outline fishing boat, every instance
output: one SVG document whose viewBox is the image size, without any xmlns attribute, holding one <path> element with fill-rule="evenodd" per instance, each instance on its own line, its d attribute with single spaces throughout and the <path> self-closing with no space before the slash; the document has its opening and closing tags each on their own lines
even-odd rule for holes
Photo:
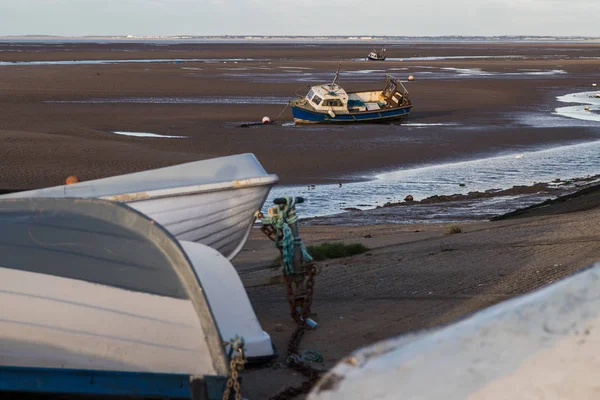
<svg viewBox="0 0 600 400">
<path fill-rule="evenodd" d="M 193 265 L 184 248 L 162 227 L 142 214 L 120 203 L 91 199 L 37 199 L 0 200 L 0 235 L 2 239 L 2 262 L 0 268 L 0 399 L 11 392 L 35 392 L 49 394 L 120 396 L 134 395 L 143 397 L 220 399 L 228 371 L 228 362 L 223 342 L 232 338 L 220 336 L 219 320 L 230 316 L 215 316 L 213 294 L 204 289 L 216 283 L 212 280 L 202 281 L 202 270 L 221 256 L 213 249 L 194 243 L 208 249 L 197 262 L 202 265 Z M 228 298 L 232 309 L 238 306 L 248 308 L 231 286 L 218 296 Z M 240 337 L 245 334 L 247 319 L 235 323 Z M 197 383 L 200 391 L 213 391 L 194 395 L 190 381 Z"/>
<path fill-rule="evenodd" d="M 561 398 L 590 399 L 598 397 L 598 375 L 600 371 L 600 262 L 586 269 L 529 294 L 500 303 L 453 324 L 440 328 L 401 336 L 380 342 L 357 351 L 341 360 L 314 388 L 307 399 L 312 400 L 346 399 L 350 400 L 369 399 L 391 400 L 396 399 L 488 399 L 492 400 L 513 399 L 557 399 Z"/>
<path fill-rule="evenodd" d="M 337 83 L 339 75 L 339 68 L 332 83 L 312 86 L 306 95 L 298 97 L 290 102 L 295 124 L 322 123 L 345 123 L 368 122 L 378 122 L 396 120 L 406 117 L 412 109 L 412 104 L 407 90 L 399 79 L 390 75 L 385 75 L 385 85 L 383 90 L 378 90 L 355 92 L 347 92 Z"/>
<path fill-rule="evenodd" d="M 383 48 L 379 51 L 374 49 L 373 51 L 368 54 L 367 59 L 373 61 L 385 61 L 386 57 L 386 49 Z"/>
<path fill-rule="evenodd" d="M 254 213 L 261 208 L 272 186 L 278 182 L 278 177 L 267 173 L 253 154 L 242 154 L 200 161 L 135 173 L 36 190 L 25 191 L 1 195 L 0 199 L 15 198 L 52 197 L 99 198 L 107 200 L 122 202 L 145 214 L 165 227 L 179 240 L 201 243 L 217 250 L 230 260 L 236 256 L 244 245 L 254 221 Z"/>
</svg>

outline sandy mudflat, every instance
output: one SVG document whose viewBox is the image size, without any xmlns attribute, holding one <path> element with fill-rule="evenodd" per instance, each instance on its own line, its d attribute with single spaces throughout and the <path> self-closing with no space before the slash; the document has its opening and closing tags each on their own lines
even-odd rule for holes
<svg viewBox="0 0 600 400">
<path fill-rule="evenodd" d="M 495 58 L 429 61 L 387 61 L 383 63 L 352 60 L 367 54 L 371 45 L 317 44 L 192 44 L 164 46 L 133 44 L 0 45 L 0 62 L 38 61 L 179 59 L 183 62 L 85 65 L 0 65 L 0 166 L 3 170 L 0 187 L 8 188 L 48 186 L 61 183 L 65 176 L 74 173 L 89 179 L 216 156 L 246 152 L 254 152 L 268 171 L 279 175 L 285 184 L 362 179 L 371 173 L 431 162 L 465 159 L 509 149 L 585 140 L 594 137 L 594 130 L 586 127 L 540 127 L 522 122 L 531 112 L 547 116 L 558 106 L 554 96 L 588 89 L 598 74 L 599 60 L 586 58 L 597 56 L 598 44 L 443 44 L 388 45 L 388 57 L 401 58 L 420 56 L 524 56 L 528 58 Z M 407 123 L 427 124 L 448 123 L 458 125 L 450 130 L 436 125 L 408 130 L 400 125 L 365 125 L 343 128 L 277 126 L 240 128 L 241 123 L 260 120 L 264 114 L 276 118 L 298 87 L 330 80 L 341 58 L 342 66 L 341 82 L 348 90 L 381 87 L 385 72 L 401 76 L 416 75 L 416 81 L 407 84 L 415 107 Z M 146 98 L 241 100 L 253 104 L 68 103 L 74 101 L 129 99 Z M 115 136 L 110 131 L 144 132 L 190 137 L 186 139 L 158 139 Z M 292 121 L 289 108 L 279 117 L 280 122 Z M 185 63 L 185 59 L 209 60 Z M 478 71 L 491 74 L 477 77 Z"/>
</svg>

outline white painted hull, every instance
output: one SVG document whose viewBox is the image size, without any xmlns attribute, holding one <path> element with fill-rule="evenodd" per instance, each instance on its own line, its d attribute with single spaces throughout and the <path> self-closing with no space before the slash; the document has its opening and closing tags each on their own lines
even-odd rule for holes
<svg viewBox="0 0 600 400">
<path fill-rule="evenodd" d="M 195 375 L 214 375 L 215 371 L 201 325 L 193 306 L 189 300 L 138 292 L 62 277 L 0 267 L 0 365 L 21 367 L 163 373 L 177 373 Z"/>
<path fill-rule="evenodd" d="M 338 363 L 313 389 L 308 398 L 312 400 L 355 399 L 378 399 L 383 400 L 406 399 L 457 400 L 461 399 L 484 400 L 527 399 L 598 399 L 598 375 L 600 371 L 600 262 L 592 267 L 536 291 L 495 305 L 456 323 L 442 328 L 402 336 L 377 343 L 355 352 Z"/>
<path fill-rule="evenodd" d="M 162 225 L 179 240 L 201 243 L 217 250 L 229 259 L 233 259 L 239 252 L 245 243 L 255 218 L 254 213 L 262 208 L 270 189 L 270 185 L 207 192 L 190 193 L 185 195 L 160 197 L 124 203 L 141 212 Z"/>
<path fill-rule="evenodd" d="M 88 198 L 93 197 L 125 203 L 163 225 L 172 234 L 179 240 L 201 243 L 214 248 L 231 260 L 237 255 L 245 243 L 255 218 L 254 214 L 262 208 L 271 187 L 279 181 L 276 175 L 268 175 L 252 154 L 244 154 L 201 161 L 153 170 L 67 185 L 2 195 L 0 199 L 17 198 L 59 197 L 70 198 Z"/>
<path fill-rule="evenodd" d="M 180 241 L 181 245 L 189 258 L 202 285 L 223 341 L 229 341 L 237 336 L 244 338 L 245 346 L 245 354 L 248 359 L 267 359 L 275 355 L 270 336 L 263 331 L 238 274 L 233 265 L 217 251 L 202 244 Z"/>
</svg>

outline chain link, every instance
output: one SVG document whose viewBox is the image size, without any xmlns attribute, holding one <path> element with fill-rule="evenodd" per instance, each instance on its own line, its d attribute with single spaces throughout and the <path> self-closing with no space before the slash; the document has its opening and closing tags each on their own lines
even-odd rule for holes
<svg viewBox="0 0 600 400">
<path fill-rule="evenodd" d="M 293 285 L 297 281 L 283 271 L 283 277 L 286 292 L 285 296 L 290 308 L 291 315 L 297 325 L 288 343 L 288 352 L 286 360 L 287 366 L 299 372 L 308 379 L 297 387 L 289 387 L 278 393 L 270 397 L 269 400 L 288 400 L 309 392 L 321 376 L 322 371 L 316 369 L 307 364 L 299 353 L 299 347 L 307 328 L 306 320 L 310 316 L 313 299 L 314 285 L 314 280 L 317 270 L 315 263 L 311 263 L 302 266 L 306 275 L 301 281 L 304 285 L 304 293 L 298 296 Z M 261 230 L 271 241 L 278 243 L 276 230 L 272 225 L 262 225 Z M 278 249 L 282 252 L 282 248 L 278 245 Z"/>
<path fill-rule="evenodd" d="M 242 400 L 239 377 L 239 372 L 243 369 L 245 362 L 244 354 L 243 353 L 243 349 L 237 349 L 238 353 L 231 358 L 229 365 L 229 377 L 225 389 L 223 393 L 222 400 L 230 400 L 230 394 L 233 389 L 233 391 L 235 400 Z"/>
<path fill-rule="evenodd" d="M 316 273 L 316 267 L 313 263 L 305 267 L 307 272 L 306 288 L 306 292 L 303 299 L 302 310 L 302 314 L 298 313 L 291 279 L 284 274 L 284 279 L 286 283 L 286 297 L 289 303 L 292 316 L 298 325 L 296 329 L 293 333 L 288 344 L 288 355 L 285 361 L 289 367 L 297 371 L 303 375 L 308 379 L 300 385 L 295 387 L 289 387 L 269 398 L 269 400 L 288 400 L 309 392 L 321 376 L 322 371 L 317 370 L 305 363 L 302 357 L 299 353 L 299 347 L 307 328 L 305 320 L 310 315 L 312 303 L 312 299 L 314 287 L 314 277 Z"/>
</svg>

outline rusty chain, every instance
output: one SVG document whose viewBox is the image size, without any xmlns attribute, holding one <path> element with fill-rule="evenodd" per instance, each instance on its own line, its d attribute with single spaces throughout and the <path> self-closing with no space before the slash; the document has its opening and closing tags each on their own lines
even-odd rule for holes
<svg viewBox="0 0 600 400">
<path fill-rule="evenodd" d="M 311 263 L 303 266 L 306 274 L 305 291 L 303 295 L 297 297 L 294 287 L 295 280 L 283 271 L 282 273 L 286 291 L 285 295 L 289 305 L 291 315 L 297 325 L 288 343 L 286 362 L 289 368 L 296 370 L 308 379 L 301 384 L 294 387 L 289 387 L 278 393 L 270 397 L 269 400 L 288 400 L 309 392 L 321 376 L 322 371 L 318 370 L 307 364 L 299 353 L 300 344 L 308 327 L 305 320 L 310 316 L 312 306 L 314 287 L 314 280 L 317 270 L 315 263 Z M 276 238 L 277 231 L 272 225 L 263 225 L 260 229 L 267 238 L 275 243 L 282 237 Z M 282 248 L 278 246 L 280 253 L 282 252 Z"/>
<path fill-rule="evenodd" d="M 306 319 L 310 314 L 311 310 L 314 284 L 314 277 L 316 273 L 316 265 L 310 264 L 307 269 L 306 293 L 303 299 L 302 310 L 301 316 L 298 312 L 291 279 L 284 274 L 284 279 L 286 283 L 286 297 L 289 303 L 292 316 L 298 325 L 296 329 L 293 333 L 288 344 L 288 354 L 286 360 L 288 366 L 302 374 L 308 379 L 298 386 L 293 387 L 289 387 L 269 398 L 269 400 L 287 400 L 309 392 L 316 383 L 320 377 L 322 372 L 305 363 L 300 355 L 298 350 L 307 328 Z"/>
<path fill-rule="evenodd" d="M 242 400 L 239 377 L 239 372 L 243 369 L 245 362 L 243 348 L 237 348 L 237 354 L 231 357 L 229 365 L 229 377 L 225 389 L 223 393 L 222 400 L 230 400 L 230 394 L 233 389 L 233 391 L 235 400 Z"/>
</svg>

